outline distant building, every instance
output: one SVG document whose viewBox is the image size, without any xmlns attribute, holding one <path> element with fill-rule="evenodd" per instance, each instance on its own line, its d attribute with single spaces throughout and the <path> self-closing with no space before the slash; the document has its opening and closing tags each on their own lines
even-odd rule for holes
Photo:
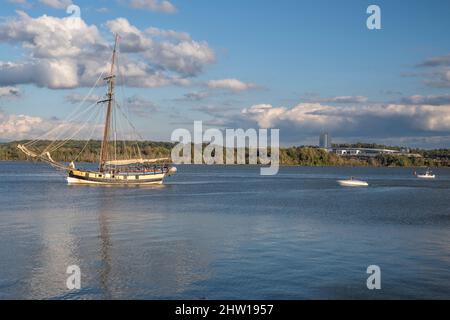
<svg viewBox="0 0 450 320">
<path fill-rule="evenodd" d="M 381 155 L 395 155 L 399 156 L 401 155 L 410 157 L 415 158 L 419 158 L 422 156 L 418 154 L 413 154 L 409 152 L 410 151 L 405 149 L 400 151 L 396 150 L 387 149 L 367 148 L 354 148 L 350 147 L 348 148 L 332 148 L 331 152 L 332 152 L 340 156 L 355 157 L 375 157 Z"/>
<path fill-rule="evenodd" d="M 325 149 L 331 149 L 332 147 L 331 136 L 327 133 L 323 133 L 320 135 L 319 142 L 319 147 Z"/>
</svg>

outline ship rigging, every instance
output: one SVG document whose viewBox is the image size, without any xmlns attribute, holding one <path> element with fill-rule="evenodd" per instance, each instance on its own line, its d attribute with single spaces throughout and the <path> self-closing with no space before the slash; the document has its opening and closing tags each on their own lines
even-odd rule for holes
<svg viewBox="0 0 450 320">
<path fill-rule="evenodd" d="M 90 124 L 89 120 L 67 138 L 53 140 L 42 150 L 37 150 L 36 146 L 37 142 L 42 141 L 42 137 L 35 140 L 17 145 L 18 149 L 32 159 L 44 162 L 67 173 L 67 183 L 72 184 L 128 185 L 145 185 L 162 184 L 166 177 L 176 173 L 176 168 L 165 162 L 170 158 L 145 159 L 142 154 L 137 139 L 131 148 L 125 144 L 127 139 L 123 138 L 121 148 L 118 147 L 117 130 L 117 115 L 119 111 L 139 138 L 137 131 L 122 108 L 117 102 L 115 98 L 116 74 L 118 52 L 119 36 L 116 34 L 109 73 L 105 78 L 102 72 L 93 88 L 95 88 L 102 77 L 107 84 L 107 91 L 106 96 L 80 112 L 74 110 L 75 117 L 96 109 L 96 106 L 106 106 L 102 137 L 97 170 L 86 170 L 77 168 L 75 162 L 88 145 L 92 135 L 98 127 L 92 128 L 91 134 L 84 147 L 77 156 L 68 165 L 56 161 L 52 158 L 51 154 L 65 145 L 73 139 L 77 133 Z M 93 87 L 88 95 L 84 98 L 82 102 L 92 93 Z M 56 126 L 52 131 L 57 131 Z M 123 152 L 122 156 L 119 151 Z"/>
</svg>

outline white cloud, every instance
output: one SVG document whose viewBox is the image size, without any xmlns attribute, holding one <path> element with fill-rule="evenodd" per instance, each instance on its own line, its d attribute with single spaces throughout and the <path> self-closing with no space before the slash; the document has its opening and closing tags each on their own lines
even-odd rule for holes
<svg viewBox="0 0 450 320">
<path fill-rule="evenodd" d="M 102 53 L 107 46 L 96 27 L 87 25 L 80 18 L 75 25 L 72 17 L 58 18 L 44 15 L 38 18 L 32 18 L 19 10 L 17 18 L 10 18 L 0 24 L 0 42 L 5 42 L 13 45 L 20 44 L 30 58 L 17 62 L 0 62 L 0 85 L 28 84 L 33 83 L 37 85 L 56 89 L 63 88 L 71 88 L 93 82 L 92 78 L 86 79 L 90 72 L 99 70 L 101 61 L 108 56 Z M 90 65 L 90 69 L 86 68 L 90 57 L 96 58 L 97 66 Z"/>
<path fill-rule="evenodd" d="M 130 52 L 134 53 L 146 51 L 152 47 L 153 41 L 145 36 L 138 28 L 130 24 L 128 20 L 124 18 L 118 18 L 114 20 L 107 21 L 106 25 L 112 33 L 120 34 L 120 47 L 122 52 Z"/>
<path fill-rule="evenodd" d="M 122 50 L 130 53 L 142 53 L 145 58 L 153 63 L 157 68 L 177 73 L 183 76 L 195 76 L 202 72 L 205 66 L 214 62 L 215 58 L 214 51 L 210 48 L 206 42 L 199 42 L 192 40 L 188 34 L 175 33 L 174 31 L 166 31 L 158 29 L 147 29 L 147 32 L 143 32 L 134 26 L 130 24 L 128 20 L 123 18 L 119 18 L 107 22 L 107 27 L 114 33 L 119 33 L 121 36 L 121 46 Z M 155 41 L 150 36 L 155 34 L 159 36 L 163 35 L 165 39 L 159 42 Z"/>
<path fill-rule="evenodd" d="M 175 6 L 169 1 L 165 0 L 129 0 L 128 3 L 130 7 L 137 9 L 144 9 L 152 11 L 167 13 L 175 13 L 177 10 Z"/>
<path fill-rule="evenodd" d="M 41 59 L 39 58 L 47 59 L 76 58 L 86 50 L 98 49 L 94 46 L 105 46 L 105 43 L 96 26 L 89 26 L 81 19 L 77 19 L 78 23 L 74 23 L 74 18 L 69 17 L 61 18 L 53 17 L 44 15 L 37 18 L 32 18 L 22 11 L 18 11 L 18 16 L 14 18 L 10 18 L 0 24 L 0 41 L 14 44 L 21 43 L 24 48 L 30 52 L 33 58 Z"/>
<path fill-rule="evenodd" d="M 223 89 L 237 92 L 241 91 L 245 91 L 251 89 L 253 89 L 257 87 L 255 84 L 251 83 L 246 83 L 236 79 L 224 79 L 220 80 L 211 80 L 207 82 L 208 87 L 215 89 Z"/>
<path fill-rule="evenodd" d="M 146 56 L 150 59 L 158 63 L 159 65 L 164 66 L 170 70 L 177 72 L 186 76 L 194 76 L 202 72 L 204 66 L 213 63 L 215 60 L 214 52 L 211 50 L 206 42 L 187 41 L 183 41 L 178 43 L 163 42 L 148 52 Z"/>
<path fill-rule="evenodd" d="M 48 119 L 40 117 L 21 114 L 9 114 L 0 110 L 0 137 L 4 140 L 11 140 L 34 139 L 39 138 L 52 140 L 55 139 L 63 139 L 68 138 L 75 133 L 74 139 L 79 139 L 98 138 L 101 136 L 102 124 L 96 124 L 92 123 L 88 126 L 84 121 L 72 121 L 70 122 L 57 119 L 56 118 Z"/>
<path fill-rule="evenodd" d="M 19 84 L 33 84 L 54 89 L 61 89 L 92 86 L 102 72 L 108 72 L 108 64 L 111 54 L 110 42 L 99 31 L 95 25 L 88 25 L 80 18 L 42 16 L 34 19 L 23 12 L 19 11 L 18 16 L 0 21 L 0 43 L 8 43 L 12 45 L 21 45 L 27 57 L 21 61 L 14 62 L 0 61 L 0 86 L 13 86 Z M 204 67 L 215 60 L 214 51 L 204 42 L 196 42 L 188 36 L 158 29 L 160 34 L 153 39 L 151 33 L 143 32 L 123 18 L 119 18 L 106 23 L 111 32 L 118 32 L 122 36 L 121 41 L 120 69 L 125 85 L 137 87 L 150 87 L 170 85 L 190 85 L 189 77 L 193 77 L 201 73 Z"/>
<path fill-rule="evenodd" d="M 23 115 L 9 115 L 4 113 L 0 111 L 0 137 L 7 140 L 16 139 L 25 139 L 30 137 L 30 136 L 42 134 L 43 125 L 45 126 L 44 122 L 42 118 Z"/>
<path fill-rule="evenodd" d="M 48 60 L 37 63 L 32 62 L 18 63 L 6 63 L 0 62 L 0 85 L 7 85 L 28 84 L 33 83 L 39 86 L 55 89 L 68 88 L 73 88 L 79 86 L 79 77 L 77 73 L 77 64 L 70 61 L 64 60 Z"/>
<path fill-rule="evenodd" d="M 302 103 L 292 108 L 280 107 L 274 107 L 268 104 L 256 105 L 242 110 L 242 114 L 245 118 L 254 121 L 262 128 L 285 127 L 295 128 L 298 132 L 304 132 L 312 134 L 316 134 L 324 130 L 344 135 L 353 134 L 372 136 L 383 136 L 387 135 L 404 136 L 408 135 L 435 132 L 450 132 L 450 105 L 441 106 L 421 105 L 409 105 L 395 104 L 346 107 L 329 106 L 316 103 Z"/>
</svg>

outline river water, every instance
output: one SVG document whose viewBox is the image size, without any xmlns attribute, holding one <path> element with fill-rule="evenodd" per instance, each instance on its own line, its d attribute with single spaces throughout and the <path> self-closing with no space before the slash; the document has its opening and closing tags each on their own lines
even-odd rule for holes
<svg viewBox="0 0 450 320">
<path fill-rule="evenodd" d="M 180 166 L 178 174 L 169 178 L 163 187 L 112 187 L 68 186 L 62 174 L 45 165 L 25 162 L 0 162 L 0 299 L 347 299 L 450 298 L 450 168 L 436 169 L 437 181 L 418 181 L 412 174 L 413 170 L 404 168 L 338 168 L 284 167 L 276 177 L 259 176 L 259 168 L 248 166 Z M 81 271 L 81 289 L 69 290 L 66 285 L 67 266 L 78 265 Z M 367 268 L 372 264 L 381 268 L 381 290 L 367 290 Z M 338 186 L 335 180 L 350 176 L 362 178 L 371 183 L 368 188 L 349 189 Z"/>
</svg>

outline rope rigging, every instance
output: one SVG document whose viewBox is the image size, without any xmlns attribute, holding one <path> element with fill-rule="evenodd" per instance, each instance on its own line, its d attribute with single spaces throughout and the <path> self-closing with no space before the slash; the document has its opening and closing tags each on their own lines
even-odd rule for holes
<svg viewBox="0 0 450 320">
<path fill-rule="evenodd" d="M 93 140 L 94 136 L 100 136 L 100 129 L 103 122 L 103 137 L 99 157 L 99 171 L 114 169 L 121 165 L 120 162 L 124 160 L 137 160 L 141 163 L 146 163 L 143 159 L 139 141 L 144 140 L 130 120 L 130 109 L 124 95 L 125 78 L 121 70 L 121 65 L 118 57 L 120 50 L 118 44 L 119 38 L 116 34 L 116 39 L 111 57 L 111 67 L 109 71 L 104 70 L 100 73 L 93 86 L 73 110 L 53 128 L 35 139 L 17 147 L 29 156 L 49 163 L 61 169 L 68 169 L 65 165 L 55 162 L 50 154 L 58 150 L 77 137 L 83 137 L 88 126 L 92 126 L 81 149 L 72 160 L 73 163 L 79 159 Z M 108 85 L 108 90 L 101 100 L 93 103 L 85 107 L 90 98 L 94 97 L 94 90 L 99 89 L 102 78 Z M 114 94 L 116 69 L 119 80 L 120 91 L 123 104 L 119 104 Z M 49 144 L 40 152 L 38 142 L 42 142 L 50 140 Z M 106 105 L 106 114 L 102 117 L 103 113 Z M 117 137 L 123 137 L 120 141 Z M 123 124 L 121 119 L 125 120 Z"/>
</svg>

